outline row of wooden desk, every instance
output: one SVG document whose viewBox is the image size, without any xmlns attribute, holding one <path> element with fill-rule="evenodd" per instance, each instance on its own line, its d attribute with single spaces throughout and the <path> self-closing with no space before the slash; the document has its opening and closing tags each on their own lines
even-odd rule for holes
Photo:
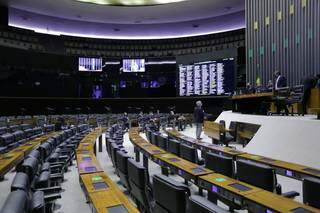
<svg viewBox="0 0 320 213">
<path fill-rule="evenodd" d="M 25 157 L 33 150 L 37 149 L 41 144 L 58 133 L 59 132 L 51 132 L 53 133 L 46 134 L 34 139 L 29 141 L 22 145 L 14 149 L 9 152 L 4 154 L 0 154 L 0 179 L 3 179 L 4 177 L 7 173 L 21 162 L 22 162 Z"/>
<path fill-rule="evenodd" d="M 103 129 L 97 128 L 86 136 L 84 138 L 80 143 L 76 153 L 76 157 L 77 161 L 80 183 L 84 191 L 87 198 L 91 205 L 93 212 L 127 212 L 134 213 L 139 212 L 136 208 L 126 196 L 118 187 L 116 183 L 113 182 L 103 170 L 95 155 L 96 143 L 96 139 L 102 135 Z"/>
<path fill-rule="evenodd" d="M 129 132 L 129 137 L 135 148 L 136 153 L 140 151 L 162 167 L 166 167 L 186 180 L 191 180 L 200 188 L 215 193 L 224 198 L 239 205 L 244 209 L 247 209 L 251 212 L 320 212 L 320 210 L 305 205 L 295 201 L 270 192 L 264 190 L 242 182 L 222 175 L 176 156 L 163 150 L 156 146 L 151 144 L 140 136 L 138 128 L 131 128 Z M 234 154 L 227 148 L 230 154 Z M 220 152 L 225 151 L 221 149 Z M 190 143 L 196 143 L 194 141 Z"/>
<path fill-rule="evenodd" d="M 243 152 L 228 147 L 224 147 L 212 144 L 206 143 L 184 135 L 175 130 L 167 130 L 166 132 L 169 136 L 179 140 L 198 149 L 202 151 L 215 153 L 221 155 L 234 158 L 234 160 L 239 159 L 243 159 L 252 161 L 267 165 L 275 169 L 276 173 L 280 175 L 284 176 L 298 180 L 301 180 L 306 177 L 311 177 L 320 179 L 320 170 L 302 165 L 297 164 L 261 156 Z"/>
</svg>

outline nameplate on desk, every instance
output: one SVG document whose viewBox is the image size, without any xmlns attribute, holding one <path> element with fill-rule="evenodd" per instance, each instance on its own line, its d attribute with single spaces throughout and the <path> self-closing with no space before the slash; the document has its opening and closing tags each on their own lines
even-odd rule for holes
<svg viewBox="0 0 320 213">
<path fill-rule="evenodd" d="M 80 153 L 82 154 L 89 154 L 89 151 L 85 150 Z"/>
<path fill-rule="evenodd" d="M 22 149 L 18 149 L 14 150 L 14 152 L 20 152 L 24 150 Z"/>
<path fill-rule="evenodd" d="M 252 189 L 248 187 L 239 183 L 233 183 L 228 185 L 229 186 L 236 189 L 240 191 L 249 191 Z"/>
<path fill-rule="evenodd" d="M 93 159 L 90 157 L 82 157 L 82 160 L 85 161 L 91 161 Z"/>
<path fill-rule="evenodd" d="M 85 167 L 84 170 L 86 172 L 96 172 L 97 171 L 96 167 Z"/>
<path fill-rule="evenodd" d="M 104 182 L 93 182 L 92 184 L 94 189 L 96 190 L 107 189 L 109 186 Z"/>
<path fill-rule="evenodd" d="M 198 168 L 193 168 L 192 171 L 194 173 L 199 173 L 206 172 L 204 171 L 206 170 L 201 167 L 196 167 Z"/>
<path fill-rule="evenodd" d="M 168 158 L 170 162 L 177 162 L 181 160 L 177 158 Z"/>
<path fill-rule="evenodd" d="M 107 212 L 110 213 L 128 213 L 128 211 L 125 207 L 124 205 L 118 205 L 111 207 L 107 207 Z"/>
<path fill-rule="evenodd" d="M 153 150 L 151 151 L 155 154 L 158 154 L 162 152 L 159 150 Z"/>
</svg>

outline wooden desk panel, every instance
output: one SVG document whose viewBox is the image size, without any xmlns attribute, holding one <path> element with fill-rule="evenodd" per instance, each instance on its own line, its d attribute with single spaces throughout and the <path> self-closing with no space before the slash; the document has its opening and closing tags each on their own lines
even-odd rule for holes
<svg viewBox="0 0 320 213">
<path fill-rule="evenodd" d="M 209 170 L 189 161 L 183 159 L 173 154 L 167 153 L 165 154 L 159 155 L 155 157 L 159 163 L 159 161 L 160 161 L 168 165 L 170 165 L 182 171 L 186 172 L 192 176 L 195 177 L 197 177 L 208 174 L 213 173 L 213 171 Z M 199 172 L 193 171 L 196 169 L 197 169 L 200 168 L 204 171 Z"/>
<path fill-rule="evenodd" d="M 88 197 L 94 208 L 98 212 L 103 212 L 103 213 L 107 212 L 107 208 L 119 205 L 123 205 L 128 211 L 134 213 L 139 212 L 132 202 L 130 201 L 118 187 L 105 173 L 101 172 L 101 173 L 88 174 L 79 176 L 84 187 Z M 93 184 L 97 182 L 101 182 L 105 183 L 108 187 L 104 189 L 95 190 Z"/>
<path fill-rule="evenodd" d="M 308 105 L 308 108 L 320 108 L 320 89 L 315 88 L 311 90 L 311 93 Z"/>
<path fill-rule="evenodd" d="M 267 93 L 262 93 L 246 94 L 233 96 L 232 99 L 233 100 L 248 99 L 253 98 L 268 97 L 273 97 L 274 95 L 274 93 L 272 92 L 265 92 Z"/>
<path fill-rule="evenodd" d="M 309 177 L 320 178 L 320 170 L 297 164 L 283 161 L 275 159 L 269 158 L 267 158 L 263 156 L 255 155 L 246 153 L 246 154 L 239 155 L 238 158 L 243 159 L 244 159 L 256 162 L 273 167 L 276 171 L 276 173 L 290 178 L 294 178 L 298 180 L 300 180 L 305 177 Z"/>
<path fill-rule="evenodd" d="M 14 149 L 9 152 L 4 154 L 0 154 L 0 178 L 2 177 L 18 164 L 23 161 L 24 157 L 30 153 L 33 150 L 39 147 L 41 143 L 42 143 L 48 139 L 56 134 L 58 134 L 58 132 L 54 132 L 47 135 L 44 135 L 29 141 L 22 145 Z"/>
<path fill-rule="evenodd" d="M 207 186 L 209 185 L 204 183 L 208 183 L 218 187 L 217 189 L 219 191 L 219 187 L 240 196 L 243 196 L 256 193 L 260 191 L 262 191 L 262 189 L 256 187 L 240 181 L 230 178 L 221 174 L 215 173 L 214 174 L 210 174 L 208 175 L 202 176 L 199 178 L 200 186 L 208 190 L 208 191 L 212 191 L 217 190 L 210 187 Z M 232 184 L 240 184 L 244 186 L 249 188 L 251 190 L 243 191 L 239 190 L 229 185 L 231 185 Z"/>
<path fill-rule="evenodd" d="M 280 212 L 294 212 L 292 211 L 298 208 L 299 208 L 310 211 L 311 212 L 320 212 L 320 210 L 318 209 L 313 208 L 297 202 L 293 200 L 283 197 L 267 191 L 264 190 L 253 194 L 250 194 L 245 196 L 247 200 L 248 201 L 244 201 L 252 208 L 248 208 L 253 212 L 269 212 L 273 211 Z M 252 204 L 252 202 L 254 203 L 256 204 Z"/>
<path fill-rule="evenodd" d="M 100 165 L 94 154 L 77 154 L 77 157 L 78 171 L 80 175 L 85 174 L 101 172 L 103 172 L 103 170 Z"/>
</svg>

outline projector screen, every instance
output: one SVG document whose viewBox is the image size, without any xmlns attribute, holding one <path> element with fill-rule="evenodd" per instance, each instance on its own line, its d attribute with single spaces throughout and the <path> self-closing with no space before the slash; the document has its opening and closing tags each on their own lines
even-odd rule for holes
<svg viewBox="0 0 320 213">
<path fill-rule="evenodd" d="M 92 58 L 80 57 L 79 60 L 79 71 L 92 72 L 101 72 L 102 70 L 102 58 Z"/>
<path fill-rule="evenodd" d="M 145 59 L 124 59 L 123 62 L 123 72 L 133 72 L 131 73 L 140 72 L 145 72 Z"/>
<path fill-rule="evenodd" d="M 188 65 L 179 64 L 179 96 L 194 96 L 217 95 L 223 95 L 231 93 L 234 91 L 235 79 L 235 63 L 234 58 L 228 58 L 224 59 L 212 61 L 201 62 Z"/>
</svg>

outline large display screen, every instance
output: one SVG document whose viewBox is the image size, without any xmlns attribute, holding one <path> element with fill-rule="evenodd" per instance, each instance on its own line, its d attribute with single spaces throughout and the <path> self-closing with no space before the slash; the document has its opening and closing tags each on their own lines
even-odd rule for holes
<svg viewBox="0 0 320 213">
<path fill-rule="evenodd" d="M 124 59 L 123 62 L 123 72 L 145 72 L 145 59 Z"/>
<path fill-rule="evenodd" d="M 80 57 L 79 60 L 79 71 L 94 72 L 101 72 L 102 70 L 102 58 L 92 58 Z"/>
<path fill-rule="evenodd" d="M 179 96 L 190 96 L 213 95 L 222 95 L 234 92 L 235 72 L 235 64 L 233 58 L 220 59 L 222 60 L 210 61 L 202 62 L 189 65 L 179 65 Z"/>
</svg>

